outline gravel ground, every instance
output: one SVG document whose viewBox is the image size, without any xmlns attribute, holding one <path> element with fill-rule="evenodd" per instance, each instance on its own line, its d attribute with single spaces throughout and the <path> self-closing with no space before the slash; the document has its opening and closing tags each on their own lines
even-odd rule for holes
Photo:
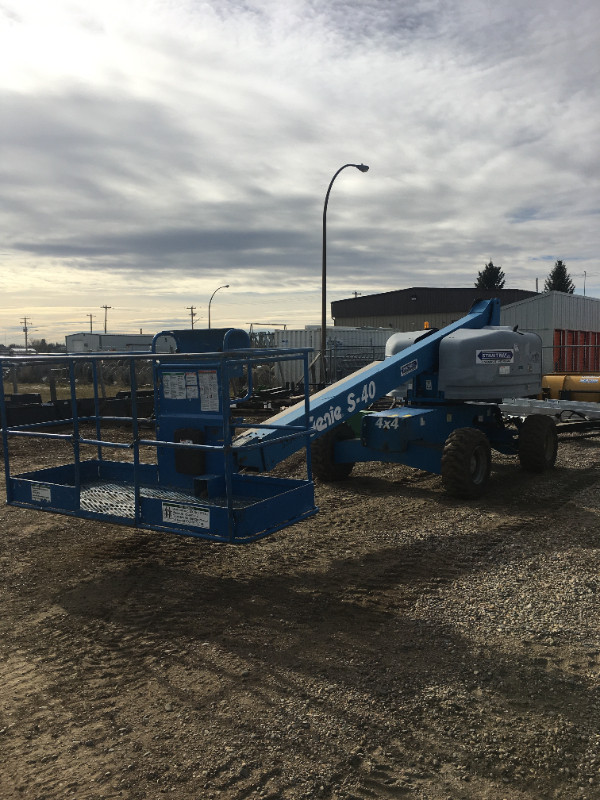
<svg viewBox="0 0 600 800">
<path fill-rule="evenodd" d="M 215 800 L 326 798 L 337 800 L 392 798 L 513 800 L 600 799 L 600 454 L 597 437 L 561 439 L 557 469 L 542 475 L 525 474 L 511 458 L 497 456 L 486 498 L 470 503 L 448 498 L 439 477 L 401 467 L 361 464 L 346 482 L 316 488 L 320 514 L 256 544 L 237 548 L 8 507 L 0 508 L 0 798 L 42 800 L 176 797 Z M 44 452 L 20 441 L 19 466 L 44 463 Z"/>
</svg>

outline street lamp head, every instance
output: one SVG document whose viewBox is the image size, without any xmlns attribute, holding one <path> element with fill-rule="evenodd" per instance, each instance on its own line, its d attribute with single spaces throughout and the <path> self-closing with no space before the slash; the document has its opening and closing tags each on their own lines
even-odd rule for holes
<svg viewBox="0 0 600 800">
<path fill-rule="evenodd" d="M 214 292 L 212 294 L 209 301 L 208 308 L 208 327 L 210 330 L 211 326 L 211 304 L 214 297 L 217 292 L 221 289 L 225 288 L 229 288 L 229 284 L 225 285 L 222 285 L 216 288 Z"/>
<path fill-rule="evenodd" d="M 360 170 L 360 171 L 364 173 L 368 171 L 369 170 L 369 166 L 368 165 L 360 164 L 361 165 L 356 165 L 356 168 Z"/>
</svg>

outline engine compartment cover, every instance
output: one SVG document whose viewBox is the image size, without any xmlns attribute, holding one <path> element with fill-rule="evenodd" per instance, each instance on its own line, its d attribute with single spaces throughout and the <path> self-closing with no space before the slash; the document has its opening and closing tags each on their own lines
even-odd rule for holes
<svg viewBox="0 0 600 800">
<path fill-rule="evenodd" d="M 439 377 L 438 388 L 446 399 L 481 400 L 501 400 L 507 398 L 535 396 L 541 392 L 542 374 L 542 341 L 537 333 L 519 331 L 507 326 L 490 326 L 479 329 L 460 329 L 447 336 L 439 344 Z"/>
</svg>

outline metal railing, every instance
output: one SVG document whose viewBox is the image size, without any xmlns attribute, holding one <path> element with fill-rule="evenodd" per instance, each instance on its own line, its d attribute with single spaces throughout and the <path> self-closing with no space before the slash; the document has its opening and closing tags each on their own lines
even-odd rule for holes
<svg viewBox="0 0 600 800">
<path fill-rule="evenodd" d="M 238 428 L 261 428 L 259 423 L 247 423 L 236 417 L 236 403 L 244 398 L 230 390 L 245 375 L 244 397 L 253 392 L 253 367 L 290 360 L 301 364 L 305 385 L 309 384 L 307 350 L 290 349 L 191 354 L 173 354 L 58 355 L 32 357 L 0 358 L 0 417 L 8 503 L 126 524 L 228 542 L 251 541 L 280 528 L 276 510 L 268 504 L 272 485 L 274 494 L 284 490 L 282 480 L 241 475 L 234 462 L 232 444 Z M 165 440 L 142 435 L 141 428 L 154 420 L 138 413 L 137 366 L 148 362 L 155 363 L 154 407 L 160 422 L 160 368 L 198 371 L 214 369 L 219 376 L 218 411 L 209 423 L 223 429 L 216 443 Z M 150 501 L 160 500 L 162 489 L 177 490 L 180 477 L 166 459 L 166 469 L 158 469 L 156 463 L 142 463 L 141 448 L 155 450 L 157 463 L 161 452 L 172 451 L 200 452 L 212 458 L 212 481 L 223 485 L 225 500 L 220 502 L 214 530 L 192 530 L 184 525 L 166 524 Z M 17 424 L 10 424 L 3 377 L 15 368 L 33 365 L 64 369 L 69 389 L 69 415 L 62 418 Z M 71 451 L 71 464 L 60 463 L 17 476 L 12 475 L 10 441 L 17 438 L 68 444 Z M 121 415 L 105 414 L 99 375 L 103 364 L 118 360 L 129 365 L 130 413 Z M 90 510 L 82 500 L 86 487 L 102 476 L 128 487 L 120 493 L 126 498 L 127 513 Z M 304 395 L 304 418 L 300 425 L 280 427 L 281 442 L 303 438 L 306 454 L 306 481 L 296 481 L 290 492 L 312 483 L 310 457 L 309 400 L 308 391 Z M 245 491 L 243 483 L 251 482 L 264 502 L 264 525 L 256 511 L 251 523 L 244 522 L 244 535 L 236 535 L 242 512 L 237 512 L 236 495 Z M 182 405 L 182 427 L 188 413 L 189 426 L 207 424 L 201 400 L 190 393 L 190 402 Z M 76 376 L 82 364 L 91 369 L 92 397 L 87 397 L 83 414 L 79 394 L 82 388 Z M 296 512 L 301 516 L 314 512 L 314 499 L 298 495 Z M 126 463 L 110 458 L 110 451 L 129 454 Z M 125 441 L 115 440 L 113 427 L 119 424 Z M 89 448 L 95 449 L 95 459 L 84 459 L 82 451 Z M 197 507 L 198 499 L 179 500 L 191 508 Z M 59 427 L 69 426 L 70 432 L 57 431 Z"/>
</svg>

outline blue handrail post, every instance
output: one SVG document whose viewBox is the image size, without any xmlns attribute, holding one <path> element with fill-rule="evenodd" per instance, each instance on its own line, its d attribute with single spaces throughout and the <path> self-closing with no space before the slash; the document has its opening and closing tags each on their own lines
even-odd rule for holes
<svg viewBox="0 0 600 800">
<path fill-rule="evenodd" d="M 74 485 L 79 499 L 81 494 L 80 454 L 80 435 L 76 391 L 75 363 L 72 358 L 69 362 L 69 372 L 71 399 L 72 426 L 72 442 L 74 458 Z"/>
<path fill-rule="evenodd" d="M 95 424 L 96 426 L 96 437 L 98 441 L 101 441 L 101 424 L 100 409 L 98 391 L 98 379 L 97 360 L 92 358 L 92 373 L 94 397 Z M 102 452 L 102 446 L 98 444 L 97 452 L 98 461 L 101 461 L 103 457 Z"/>
<path fill-rule="evenodd" d="M 8 426 L 7 413 L 4 389 L 3 362 L 0 362 L 0 422 L 2 429 L 2 435 L 3 451 L 7 498 L 7 502 L 11 502 L 12 498 L 12 488 L 10 478 L 10 464 L 8 446 Z"/>
<path fill-rule="evenodd" d="M 306 436 L 305 440 L 306 446 L 306 460 L 307 480 L 312 481 L 312 458 L 310 442 L 310 406 L 309 383 L 309 366 L 308 353 L 304 353 L 303 360 L 304 384 L 304 424 L 306 431 Z"/>
<path fill-rule="evenodd" d="M 227 535 L 229 543 L 235 540 L 235 525 L 233 503 L 233 482 L 232 478 L 233 464 L 231 426 L 231 415 L 229 385 L 230 381 L 229 370 L 229 364 L 224 356 L 222 357 L 219 365 L 220 389 L 223 426 L 223 454 L 227 509 Z"/>
<path fill-rule="evenodd" d="M 134 465 L 133 469 L 134 507 L 134 525 L 138 525 L 141 517 L 140 480 L 139 431 L 139 427 L 137 409 L 137 388 L 136 361 L 133 356 L 130 360 L 130 382 L 131 404 L 132 427 L 133 447 L 133 461 Z"/>
</svg>

